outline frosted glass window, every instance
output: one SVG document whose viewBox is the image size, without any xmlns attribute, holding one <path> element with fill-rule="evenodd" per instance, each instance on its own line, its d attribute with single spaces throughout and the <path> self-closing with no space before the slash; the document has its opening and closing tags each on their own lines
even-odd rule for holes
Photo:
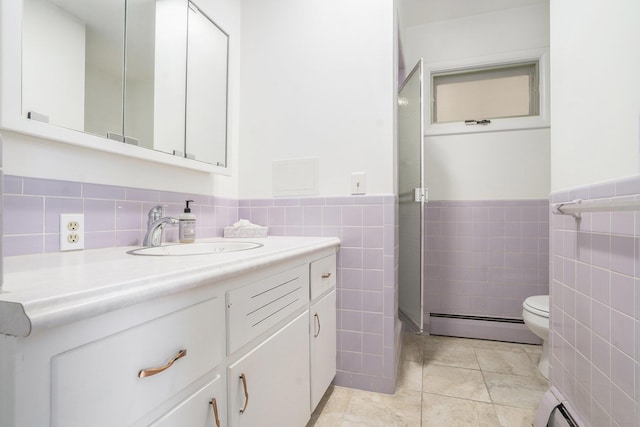
<svg viewBox="0 0 640 427">
<path fill-rule="evenodd" d="M 432 74 L 432 123 L 459 122 L 457 121 L 533 116 L 539 115 L 538 74 L 538 62 L 529 63 Z"/>
</svg>

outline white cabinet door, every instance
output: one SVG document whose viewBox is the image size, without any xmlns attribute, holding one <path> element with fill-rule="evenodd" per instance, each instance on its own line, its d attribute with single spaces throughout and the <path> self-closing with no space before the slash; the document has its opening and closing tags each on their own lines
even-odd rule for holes
<svg viewBox="0 0 640 427">
<path fill-rule="evenodd" d="M 331 383 L 336 374 L 336 291 L 335 289 L 311 306 L 310 316 L 311 324 L 310 344 L 311 382 L 311 412 L 315 409 L 324 394 Z"/>
<path fill-rule="evenodd" d="M 229 426 L 240 427 L 276 426 L 281 427 L 298 427 L 305 426 L 310 417 L 309 398 L 309 314 L 307 310 L 228 368 L 229 400 Z"/>
<path fill-rule="evenodd" d="M 154 427 L 226 427 L 226 392 L 224 382 L 219 374 L 214 379 L 182 402 L 156 421 L 150 425 Z"/>
</svg>

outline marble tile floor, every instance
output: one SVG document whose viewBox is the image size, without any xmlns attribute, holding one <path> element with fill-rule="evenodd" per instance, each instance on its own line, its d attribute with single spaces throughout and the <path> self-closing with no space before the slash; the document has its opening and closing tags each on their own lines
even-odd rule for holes
<svg viewBox="0 0 640 427">
<path fill-rule="evenodd" d="M 408 334 L 404 336 L 402 353 L 395 396 L 331 386 L 312 415 L 307 427 L 371 427 L 375 426 L 440 427 L 531 427 L 538 402 L 549 383 L 538 373 L 537 366 L 541 346 L 471 339 L 436 336 L 417 336 Z"/>
</svg>

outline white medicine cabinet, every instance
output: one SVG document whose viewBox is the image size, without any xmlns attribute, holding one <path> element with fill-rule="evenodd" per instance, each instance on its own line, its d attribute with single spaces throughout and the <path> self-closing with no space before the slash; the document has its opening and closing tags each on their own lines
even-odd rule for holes
<svg viewBox="0 0 640 427">
<path fill-rule="evenodd" d="M 18 0 L 0 3 L 0 90 L 3 94 L 0 106 L 0 128 L 108 152 L 201 171 L 229 174 L 227 150 L 227 115 L 229 36 L 195 3 L 188 0 Z"/>
</svg>

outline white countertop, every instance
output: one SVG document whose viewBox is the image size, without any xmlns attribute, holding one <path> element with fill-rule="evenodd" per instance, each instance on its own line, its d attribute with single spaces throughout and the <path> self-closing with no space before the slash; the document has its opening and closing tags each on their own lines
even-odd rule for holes
<svg viewBox="0 0 640 427">
<path fill-rule="evenodd" d="M 140 256 L 130 255 L 125 252 L 137 247 L 124 247 L 8 257 L 4 258 L 4 283 L 0 296 L 0 333 L 19 336 L 27 336 L 36 329 L 57 326 L 160 297 L 267 267 L 289 259 L 328 249 L 337 250 L 340 242 L 337 238 L 305 237 L 270 237 L 262 239 L 226 239 L 236 241 L 254 241 L 264 245 L 259 248 L 243 251 L 185 256 Z M 203 239 L 198 242 L 220 241 L 225 239 Z"/>
</svg>

